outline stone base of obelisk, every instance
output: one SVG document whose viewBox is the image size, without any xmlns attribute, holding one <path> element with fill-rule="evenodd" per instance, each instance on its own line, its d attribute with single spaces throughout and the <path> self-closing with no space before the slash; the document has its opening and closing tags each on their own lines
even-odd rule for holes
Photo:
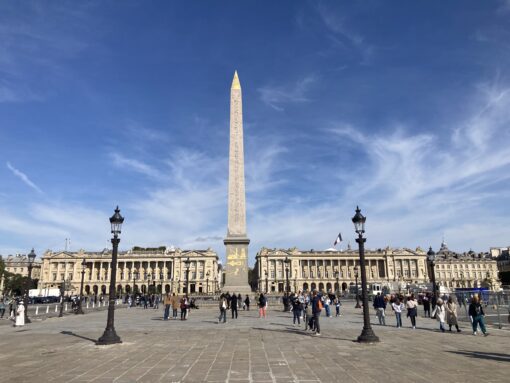
<svg viewBox="0 0 510 383">
<path fill-rule="evenodd" d="M 251 288 L 248 282 L 248 246 L 250 241 L 247 237 L 241 236 L 228 236 L 223 240 L 226 247 L 226 257 L 227 261 L 225 273 L 225 283 L 222 288 L 222 292 L 226 292 L 244 295 L 251 295 L 252 293 Z"/>
</svg>

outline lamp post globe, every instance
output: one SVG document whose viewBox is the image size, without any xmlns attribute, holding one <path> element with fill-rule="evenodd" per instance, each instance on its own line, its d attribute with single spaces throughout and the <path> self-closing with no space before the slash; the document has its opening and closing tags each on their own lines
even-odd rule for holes
<svg viewBox="0 0 510 383">
<path fill-rule="evenodd" d="M 25 323 L 31 323 L 31 321 L 28 316 L 29 293 L 32 283 L 32 274 L 33 264 L 35 260 L 36 256 L 36 254 L 34 250 L 34 248 L 32 248 L 31 252 L 27 255 L 28 263 L 28 280 L 26 281 L 25 288 L 25 292 L 23 301 L 25 308 L 24 313 L 24 317 Z"/>
<path fill-rule="evenodd" d="M 359 343 L 374 343 L 379 342 L 379 338 L 374 333 L 370 323 L 370 316 L 368 303 L 367 284 L 364 248 L 364 244 L 367 238 L 363 238 L 363 234 L 365 231 L 365 224 L 366 218 L 361 214 L 361 210 L 357 206 L 355 215 L 352 219 L 355 228 L 355 232 L 358 234 L 358 238 L 355 239 L 359 246 L 360 265 L 362 293 L 363 309 L 363 316 L 364 324 L 363 329 L 360 335 L 357 339 Z"/>
<path fill-rule="evenodd" d="M 107 321 L 107 325 L 103 334 L 95 344 L 102 345 L 107 345 L 111 344 L 122 343 L 121 339 L 116 333 L 114 325 L 115 300 L 116 290 L 115 286 L 116 284 L 117 259 L 118 251 L 118 245 L 120 241 L 119 237 L 124 219 L 120 214 L 120 208 L 117 206 L 112 217 L 109 219 L 111 226 L 111 232 L 114 236 L 111 240 L 113 246 L 112 251 L 111 273 L 110 277 L 109 294 L 109 300 Z"/>
</svg>

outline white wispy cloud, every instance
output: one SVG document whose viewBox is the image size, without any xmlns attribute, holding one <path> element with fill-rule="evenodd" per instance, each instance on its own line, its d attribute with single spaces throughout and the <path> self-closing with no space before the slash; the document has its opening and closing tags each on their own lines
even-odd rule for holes
<svg viewBox="0 0 510 383">
<path fill-rule="evenodd" d="M 9 162 L 6 163 L 8 169 L 17 177 L 24 183 L 31 188 L 39 193 L 43 193 L 41 189 L 34 183 L 32 182 L 26 174 L 21 171 L 17 169 Z"/>
<path fill-rule="evenodd" d="M 284 104 L 297 103 L 302 103 L 310 101 L 309 97 L 307 94 L 314 84 L 318 81 L 318 77 L 313 74 L 312 75 L 308 75 L 292 84 L 273 86 L 265 86 L 258 89 L 262 101 L 269 106 L 279 111 L 284 111 Z"/>
<path fill-rule="evenodd" d="M 130 158 L 124 156 L 119 153 L 111 153 L 111 157 L 115 166 L 142 174 L 149 177 L 156 178 L 162 178 L 162 173 L 154 167 L 142 161 L 136 159 Z"/>
<path fill-rule="evenodd" d="M 316 7 L 317 12 L 325 26 L 330 31 L 329 38 L 336 47 L 343 49 L 355 49 L 361 56 L 361 64 L 368 64 L 374 52 L 375 48 L 373 44 L 368 43 L 363 36 L 352 28 L 347 26 L 347 16 L 340 16 L 322 3 L 318 3 Z"/>
</svg>

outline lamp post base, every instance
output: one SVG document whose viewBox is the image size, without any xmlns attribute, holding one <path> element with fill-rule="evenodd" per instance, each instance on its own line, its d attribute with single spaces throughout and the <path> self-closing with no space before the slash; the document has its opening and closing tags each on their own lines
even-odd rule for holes
<svg viewBox="0 0 510 383">
<path fill-rule="evenodd" d="M 371 328 L 363 328 L 361 335 L 356 340 L 360 343 L 377 343 L 381 340 L 376 336 Z"/>
<path fill-rule="evenodd" d="M 362 308 L 362 307 L 359 302 L 359 300 L 357 300 L 355 307 L 357 309 Z"/>
<path fill-rule="evenodd" d="M 122 343 L 120 337 L 116 334 L 115 329 L 106 329 L 103 335 L 100 337 L 96 343 L 96 345 L 106 345 Z"/>
</svg>

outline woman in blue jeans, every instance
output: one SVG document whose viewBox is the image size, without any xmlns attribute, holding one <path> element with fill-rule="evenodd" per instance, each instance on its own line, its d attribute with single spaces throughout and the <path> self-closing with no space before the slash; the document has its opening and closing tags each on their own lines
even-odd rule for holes
<svg viewBox="0 0 510 383">
<path fill-rule="evenodd" d="M 481 330 L 486 337 L 488 334 L 485 327 L 484 319 L 485 313 L 484 313 L 482 305 L 480 304 L 478 296 L 475 295 L 472 299 L 472 301 L 469 307 L 469 314 L 472 320 L 473 335 L 477 335 L 477 328 L 479 324 Z"/>
</svg>

